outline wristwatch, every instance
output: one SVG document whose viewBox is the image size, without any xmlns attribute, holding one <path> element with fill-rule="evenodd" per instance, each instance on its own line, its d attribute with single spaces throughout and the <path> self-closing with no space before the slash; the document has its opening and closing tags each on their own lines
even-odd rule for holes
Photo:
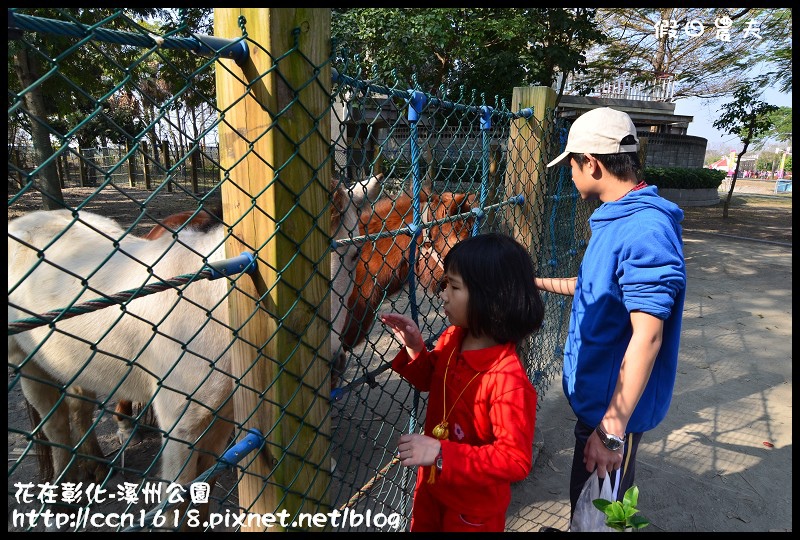
<svg viewBox="0 0 800 540">
<path fill-rule="evenodd" d="M 435 462 L 435 466 L 441 473 L 443 463 L 442 454 L 441 450 L 440 450 L 436 458 Z"/>
<path fill-rule="evenodd" d="M 606 433 L 603 429 L 602 425 L 598 425 L 595 430 L 599 437 L 601 441 L 608 450 L 612 451 L 616 451 L 620 449 L 624 444 L 624 438 L 619 437 L 615 435 Z"/>
</svg>

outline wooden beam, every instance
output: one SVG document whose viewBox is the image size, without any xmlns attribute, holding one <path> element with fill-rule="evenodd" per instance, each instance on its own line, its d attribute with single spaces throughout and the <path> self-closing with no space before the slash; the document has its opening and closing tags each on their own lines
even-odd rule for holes
<svg viewBox="0 0 800 540">
<path fill-rule="evenodd" d="M 330 130 L 330 8 L 215 8 L 215 35 L 227 38 L 240 37 L 239 17 L 244 15 L 250 56 L 241 68 L 233 60 L 221 59 L 216 68 L 218 106 L 222 120 L 220 127 L 220 156 L 223 178 L 223 212 L 226 222 L 233 225 L 233 236 L 226 241 L 226 252 L 230 258 L 245 250 L 255 251 L 259 269 L 255 275 L 236 280 L 236 292 L 229 297 L 230 321 L 236 335 L 233 351 L 241 384 L 234 397 L 236 420 L 245 428 L 255 427 L 268 437 L 265 450 L 240 477 L 239 504 L 250 512 L 323 512 L 327 509 L 329 426 L 329 395 L 330 233 L 329 188 L 332 170 L 329 162 Z"/>
<path fill-rule="evenodd" d="M 513 236 L 525 246 L 529 247 L 535 263 L 540 249 L 543 228 L 544 196 L 544 184 L 546 176 L 546 161 L 549 157 L 547 144 L 552 133 L 552 120 L 556 94 L 550 87 L 515 87 L 512 94 L 511 111 L 519 111 L 526 108 L 533 108 L 533 115 L 529 118 L 519 118 L 512 121 L 509 136 L 506 172 L 506 197 L 522 194 L 526 197 L 524 205 L 511 208 L 510 228 Z"/>
</svg>

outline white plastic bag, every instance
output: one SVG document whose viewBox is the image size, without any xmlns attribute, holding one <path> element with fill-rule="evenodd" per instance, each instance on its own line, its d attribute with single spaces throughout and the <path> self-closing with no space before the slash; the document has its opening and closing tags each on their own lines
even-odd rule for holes
<svg viewBox="0 0 800 540">
<path fill-rule="evenodd" d="M 606 514 L 594 506 L 593 499 L 602 498 L 614 502 L 616 499 L 620 482 L 619 469 L 615 471 L 615 478 L 613 488 L 610 475 L 606 477 L 601 490 L 599 484 L 599 480 L 596 469 L 586 482 L 580 494 L 570 526 L 570 532 L 619 532 L 605 525 Z"/>
</svg>

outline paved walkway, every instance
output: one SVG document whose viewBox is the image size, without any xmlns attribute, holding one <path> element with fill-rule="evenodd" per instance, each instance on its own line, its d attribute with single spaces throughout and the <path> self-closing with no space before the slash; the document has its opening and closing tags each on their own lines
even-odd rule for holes
<svg viewBox="0 0 800 540">
<path fill-rule="evenodd" d="M 684 234 L 688 281 L 678 376 L 670 412 L 663 423 L 643 438 L 639 451 L 636 482 L 640 489 L 639 512 L 652 523 L 641 532 L 675 531 L 730 532 L 792 531 L 792 246 L 688 232 Z M 515 486 L 506 530 L 537 531 L 544 525 L 566 530 L 569 524 L 569 473 L 572 456 L 574 416 L 565 399 L 558 379 L 546 391 L 536 420 L 540 447 L 531 477 Z"/>
</svg>

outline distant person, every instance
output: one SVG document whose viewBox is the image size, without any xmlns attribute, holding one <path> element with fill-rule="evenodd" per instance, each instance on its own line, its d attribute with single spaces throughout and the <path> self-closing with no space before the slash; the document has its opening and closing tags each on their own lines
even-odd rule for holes
<svg viewBox="0 0 800 540">
<path fill-rule="evenodd" d="M 571 166 L 572 179 L 582 199 L 599 199 L 602 203 L 590 216 L 591 237 L 576 278 L 536 278 L 540 290 L 574 296 L 564 355 L 562 385 L 570 405 L 576 416 L 575 444 L 570 483 L 570 498 L 572 515 L 584 483 L 596 468 L 600 479 L 620 468 L 619 501 L 634 481 L 637 448 L 644 433 L 656 427 L 667 414 L 675 382 L 686 284 L 686 272 L 682 247 L 682 209 L 658 195 L 657 188 L 642 181 L 635 125 L 626 113 L 609 108 L 598 108 L 581 115 L 571 127 L 565 151 L 547 166 Z"/>
<path fill-rule="evenodd" d="M 405 434 L 400 437 L 398 447 L 401 465 L 418 468 L 410 532 L 503 532 L 511 494 L 511 484 L 527 477 L 531 470 L 537 396 L 516 349 L 519 342 L 540 328 L 544 314 L 544 305 L 534 282 L 534 267 L 528 251 L 514 239 L 503 234 L 487 233 L 461 241 L 452 248 L 444 259 L 445 276 L 440 294 L 445 314 L 452 325 L 445 330 L 431 351 L 426 350 L 420 330 L 410 318 L 399 314 L 381 314 L 381 321 L 391 329 L 404 347 L 392 361 L 392 368 L 419 390 L 429 392 L 424 434 Z"/>
</svg>

